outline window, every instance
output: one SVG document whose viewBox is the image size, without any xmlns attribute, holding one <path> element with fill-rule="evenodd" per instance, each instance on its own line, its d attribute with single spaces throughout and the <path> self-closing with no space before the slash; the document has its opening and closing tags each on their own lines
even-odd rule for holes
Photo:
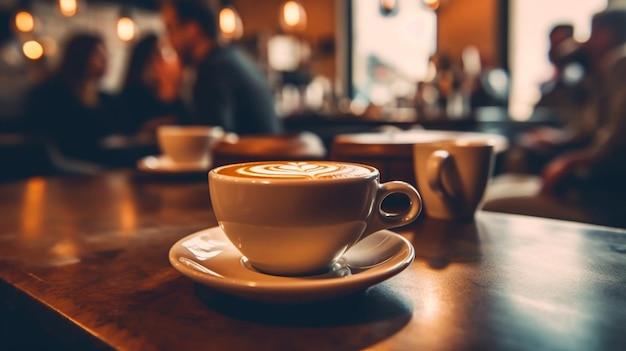
<svg viewBox="0 0 626 351">
<path fill-rule="evenodd" d="M 429 58 L 436 51 L 436 15 L 420 1 L 412 0 L 400 0 L 387 2 L 395 4 L 393 11 L 382 11 L 380 0 L 351 0 L 351 11 L 352 15 L 351 38 L 352 42 L 350 60 L 352 82 L 351 91 L 352 98 L 362 99 L 382 106 L 396 98 L 413 94 L 417 82 L 422 80 L 427 76 Z"/>
<path fill-rule="evenodd" d="M 593 14 L 606 8 L 608 0 L 510 0 L 509 11 L 509 64 L 511 76 L 511 86 L 509 106 L 509 113 L 513 119 L 524 120 L 529 118 L 534 106 L 540 97 L 540 85 L 549 79 L 552 73 L 552 67 L 547 56 L 549 45 L 548 35 L 553 26 L 557 24 L 568 23 L 574 26 L 574 38 L 580 41 L 586 40 L 590 32 L 591 18 Z"/>
</svg>

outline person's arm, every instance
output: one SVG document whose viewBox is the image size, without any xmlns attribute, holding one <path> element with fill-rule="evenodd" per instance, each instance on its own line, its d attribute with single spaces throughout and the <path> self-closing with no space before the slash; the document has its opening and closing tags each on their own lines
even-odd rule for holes
<svg viewBox="0 0 626 351">
<path fill-rule="evenodd" d="M 553 195 L 557 193 L 559 186 L 568 178 L 577 174 L 584 174 L 594 162 L 593 154 L 588 151 L 585 150 L 581 151 L 573 151 L 560 156 L 549 163 L 544 169 L 542 173 L 542 186 L 541 193 Z"/>
</svg>

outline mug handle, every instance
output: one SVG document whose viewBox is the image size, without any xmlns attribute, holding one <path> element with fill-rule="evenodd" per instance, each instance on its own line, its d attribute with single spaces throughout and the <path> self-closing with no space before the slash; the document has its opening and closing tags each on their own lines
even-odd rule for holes
<svg viewBox="0 0 626 351">
<path fill-rule="evenodd" d="M 413 186 L 405 182 L 399 181 L 392 181 L 377 185 L 378 187 L 372 215 L 361 239 L 368 235 L 383 229 L 387 229 L 402 226 L 410 223 L 416 219 L 422 211 L 423 205 L 421 196 Z M 390 194 L 399 193 L 406 195 L 410 201 L 410 207 L 399 213 L 391 213 L 387 212 L 382 209 L 382 203 Z"/>
<path fill-rule="evenodd" d="M 444 165 L 448 162 L 452 161 L 452 157 L 448 151 L 442 150 L 437 150 L 430 155 L 426 164 L 426 172 L 428 183 L 431 189 L 441 196 L 446 203 L 452 203 L 456 201 L 456 196 L 447 190 L 443 183 L 442 178 L 443 180 Z"/>
</svg>

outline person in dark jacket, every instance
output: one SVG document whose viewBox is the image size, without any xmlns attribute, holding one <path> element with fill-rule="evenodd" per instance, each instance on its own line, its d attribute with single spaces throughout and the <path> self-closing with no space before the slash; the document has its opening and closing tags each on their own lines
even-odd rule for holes
<svg viewBox="0 0 626 351">
<path fill-rule="evenodd" d="M 88 162 L 99 162 L 99 141 L 113 130 L 113 126 L 111 106 L 112 102 L 111 96 L 102 92 L 100 88 L 100 82 L 107 69 L 107 51 L 100 35 L 80 32 L 71 36 L 68 40 L 58 66 L 50 76 L 41 83 L 33 87 L 26 98 L 26 114 L 32 129 L 46 139 L 50 146 L 54 156 Z"/>
<path fill-rule="evenodd" d="M 189 123 L 221 126 L 227 131 L 239 134 L 268 134 L 280 132 L 281 128 L 274 105 L 273 96 L 266 80 L 251 60 L 234 45 L 222 46 L 219 41 L 216 15 L 205 1 L 182 0 L 166 2 L 162 9 L 162 16 L 168 32 L 170 41 L 185 65 L 195 70 L 195 83 L 193 84 L 190 109 L 191 117 Z"/>
</svg>

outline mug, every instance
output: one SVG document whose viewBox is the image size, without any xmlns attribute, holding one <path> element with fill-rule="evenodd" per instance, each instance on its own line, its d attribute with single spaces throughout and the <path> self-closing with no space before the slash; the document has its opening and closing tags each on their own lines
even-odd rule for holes
<svg viewBox="0 0 626 351">
<path fill-rule="evenodd" d="M 413 148 L 414 171 L 418 189 L 423 198 L 426 215 L 430 217 L 443 219 L 464 220 L 472 219 L 477 208 L 484 195 L 487 184 L 493 172 L 494 154 L 494 145 L 487 141 L 465 140 L 448 140 L 433 143 L 415 144 Z"/>
<path fill-rule="evenodd" d="M 188 164 L 208 164 L 210 161 L 211 149 L 225 134 L 223 128 L 216 126 L 199 126 L 177 125 L 164 125 L 157 128 L 157 137 L 158 145 L 163 154 L 175 163 Z"/>
<path fill-rule="evenodd" d="M 421 212 L 422 204 L 421 198 L 416 189 L 408 183 L 395 181 L 380 184 L 378 170 L 371 166 L 344 162 L 310 161 L 268 161 L 231 164 L 212 169 L 209 173 L 209 187 L 212 206 L 219 225 L 229 239 L 254 268 L 262 272 L 275 275 L 297 276 L 314 274 L 326 271 L 356 242 L 377 231 L 405 225 L 416 219 Z M 386 213 L 380 206 L 387 196 L 400 192 L 410 198 L 410 204 L 397 213 Z"/>
</svg>

